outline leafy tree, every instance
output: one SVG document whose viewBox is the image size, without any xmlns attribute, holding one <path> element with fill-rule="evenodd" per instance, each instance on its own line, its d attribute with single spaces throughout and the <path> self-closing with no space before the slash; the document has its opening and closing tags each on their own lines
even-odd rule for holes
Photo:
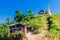
<svg viewBox="0 0 60 40">
<path fill-rule="evenodd" d="M 24 14 L 20 11 L 16 11 L 16 15 L 14 19 L 16 22 L 21 22 L 21 21 L 26 19 L 26 15 Z"/>
<path fill-rule="evenodd" d="M 27 12 L 29 13 L 29 17 L 31 20 L 34 16 L 34 14 L 32 10 L 32 9 L 29 9 Z"/>
<path fill-rule="evenodd" d="M 7 19 L 7 25 L 14 23 L 13 22 L 11 18 L 9 16 Z"/>
</svg>

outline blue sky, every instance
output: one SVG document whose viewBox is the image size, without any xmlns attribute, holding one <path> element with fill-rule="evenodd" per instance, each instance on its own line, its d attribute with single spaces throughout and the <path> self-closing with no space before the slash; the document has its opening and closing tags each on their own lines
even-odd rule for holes
<svg viewBox="0 0 60 40">
<path fill-rule="evenodd" d="M 38 13 L 39 10 L 44 9 L 42 10 L 47 10 L 48 5 L 49 5 L 52 13 L 55 13 L 60 12 L 60 0 L 0 0 L 0 22 L 5 22 L 6 20 L 6 18 L 10 17 L 14 18 L 15 14 L 16 9 L 17 10 L 21 10 L 23 13 L 27 13 L 25 12 L 29 9 L 32 9 L 35 14 Z"/>
</svg>

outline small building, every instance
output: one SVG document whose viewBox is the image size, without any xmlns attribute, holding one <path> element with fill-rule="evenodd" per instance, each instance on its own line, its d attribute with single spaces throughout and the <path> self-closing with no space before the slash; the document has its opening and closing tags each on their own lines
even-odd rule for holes
<svg viewBox="0 0 60 40">
<path fill-rule="evenodd" d="M 26 26 L 22 24 L 18 23 L 14 24 L 8 25 L 10 29 L 11 34 L 12 33 L 18 31 L 16 32 L 23 31 L 25 34 L 26 32 Z"/>
<path fill-rule="evenodd" d="M 39 13 L 40 14 L 44 14 L 44 10 L 40 10 Z"/>
</svg>

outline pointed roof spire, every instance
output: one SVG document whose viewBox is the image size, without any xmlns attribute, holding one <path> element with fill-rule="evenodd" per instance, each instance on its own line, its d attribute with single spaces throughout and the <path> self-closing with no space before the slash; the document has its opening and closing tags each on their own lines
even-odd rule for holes
<svg viewBox="0 0 60 40">
<path fill-rule="evenodd" d="M 48 8 L 47 11 L 49 15 L 51 15 L 50 8 L 48 4 Z"/>
</svg>

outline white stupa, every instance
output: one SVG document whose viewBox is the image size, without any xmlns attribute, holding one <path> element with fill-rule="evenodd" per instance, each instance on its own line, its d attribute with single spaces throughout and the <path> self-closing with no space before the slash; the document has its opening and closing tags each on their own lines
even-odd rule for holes
<svg viewBox="0 0 60 40">
<path fill-rule="evenodd" d="M 50 15 L 51 15 L 50 9 L 48 5 L 47 13 Z"/>
</svg>

